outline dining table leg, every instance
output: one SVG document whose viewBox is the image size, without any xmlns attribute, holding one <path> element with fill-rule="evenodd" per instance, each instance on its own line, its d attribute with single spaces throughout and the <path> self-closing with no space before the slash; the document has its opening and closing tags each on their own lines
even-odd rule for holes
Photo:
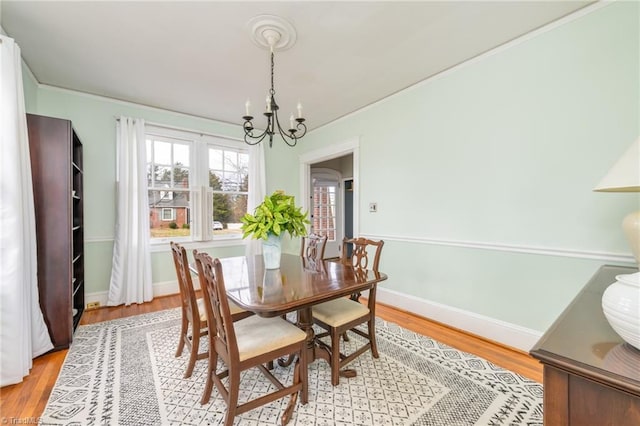
<svg viewBox="0 0 640 426">
<path fill-rule="evenodd" d="M 315 333 L 313 329 L 313 320 L 311 307 L 306 307 L 298 311 L 298 319 L 297 324 L 302 330 L 306 332 L 307 338 L 307 360 L 310 365 L 313 362 L 317 359 L 323 359 L 329 363 L 330 361 L 330 354 L 328 350 L 316 344 L 315 339 Z M 301 402 L 305 405 L 308 401 L 308 380 L 305 380 L 302 391 Z"/>
</svg>

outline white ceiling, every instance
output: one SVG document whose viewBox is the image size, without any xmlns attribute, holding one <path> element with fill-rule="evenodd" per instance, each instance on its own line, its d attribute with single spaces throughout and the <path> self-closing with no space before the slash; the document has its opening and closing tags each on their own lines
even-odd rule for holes
<svg viewBox="0 0 640 426">
<path fill-rule="evenodd" d="M 40 83 L 241 125 L 245 102 L 250 97 L 254 116 L 262 110 L 269 85 L 268 52 L 257 47 L 250 38 L 247 22 L 254 16 L 264 14 L 278 15 L 293 24 L 297 32 L 297 41 L 293 48 L 275 55 L 275 91 L 284 121 L 301 100 L 309 129 L 321 126 L 588 5 L 591 1 L 542 1 L 344 2 L 270 2 L 217 2 L 151 1 L 129 2 L 97 1 L 71 2 L 47 1 L 5 1 L 0 2 L 1 12 L 0 26 L 20 44 L 24 60 Z"/>
</svg>

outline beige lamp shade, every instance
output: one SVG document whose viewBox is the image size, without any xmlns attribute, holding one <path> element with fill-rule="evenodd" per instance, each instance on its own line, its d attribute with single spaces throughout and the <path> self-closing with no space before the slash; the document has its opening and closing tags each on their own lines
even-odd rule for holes
<svg viewBox="0 0 640 426">
<path fill-rule="evenodd" d="M 640 192 L 640 138 L 638 138 L 610 170 L 594 189 L 594 191 L 611 192 Z"/>
<path fill-rule="evenodd" d="M 638 138 L 610 170 L 601 181 L 594 189 L 594 191 L 611 192 L 640 192 L 640 138 Z M 622 226 L 625 234 L 629 242 L 632 252 L 638 263 L 640 263 L 640 210 L 628 214 L 624 219 Z"/>
</svg>

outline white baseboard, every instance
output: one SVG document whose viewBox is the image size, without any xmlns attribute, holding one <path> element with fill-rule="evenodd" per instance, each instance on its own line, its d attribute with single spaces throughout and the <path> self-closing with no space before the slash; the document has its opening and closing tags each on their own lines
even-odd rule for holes
<svg viewBox="0 0 640 426">
<path fill-rule="evenodd" d="M 153 283 L 153 293 L 154 297 L 170 295 L 179 293 L 179 289 L 177 281 L 168 281 L 164 282 Z M 101 307 L 107 306 L 108 296 L 108 291 L 85 293 L 85 309 L 88 304 L 98 302 Z M 194 281 L 194 287 L 199 288 L 198 284 Z"/>
<path fill-rule="evenodd" d="M 502 344 L 528 352 L 542 336 L 540 332 L 457 308 L 397 292 L 379 286 L 377 292 L 377 301 L 415 314 Z M 179 293 L 177 281 L 153 283 L 154 297 L 169 295 Z M 108 298 L 108 291 L 89 293 L 85 294 L 85 303 L 99 302 L 100 306 L 106 306 Z M 368 296 L 364 292 L 363 297 Z"/>
<path fill-rule="evenodd" d="M 159 282 L 153 284 L 153 289 L 154 297 L 164 296 L 168 295 L 177 294 L 180 292 L 179 287 L 177 281 L 167 281 L 165 282 Z M 193 282 L 195 289 L 199 289 L 199 286 L 197 282 Z"/>
<path fill-rule="evenodd" d="M 101 308 L 102 307 L 106 306 L 108 299 L 108 291 L 104 291 L 100 292 L 85 293 L 85 310 L 88 305 L 92 304 L 97 302 Z"/>
<path fill-rule="evenodd" d="M 527 352 L 534 346 L 541 337 L 543 333 L 537 331 L 450 306 L 408 295 L 378 286 L 377 291 L 377 301 L 415 314 L 499 343 Z"/>
</svg>

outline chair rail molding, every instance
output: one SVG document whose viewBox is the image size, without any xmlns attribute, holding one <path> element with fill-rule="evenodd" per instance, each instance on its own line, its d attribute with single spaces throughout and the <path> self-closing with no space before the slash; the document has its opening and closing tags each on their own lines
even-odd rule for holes
<svg viewBox="0 0 640 426">
<path fill-rule="evenodd" d="M 475 249 L 499 251 L 537 255 L 577 258 L 609 262 L 637 264 L 635 258 L 630 254 L 614 253 L 550 247 L 523 245 L 506 244 L 497 242 L 488 242 L 465 240 L 442 239 L 423 237 L 412 237 L 389 235 L 376 235 L 364 233 L 360 235 L 368 238 L 381 239 L 387 241 L 431 245 L 437 245 Z"/>
</svg>

